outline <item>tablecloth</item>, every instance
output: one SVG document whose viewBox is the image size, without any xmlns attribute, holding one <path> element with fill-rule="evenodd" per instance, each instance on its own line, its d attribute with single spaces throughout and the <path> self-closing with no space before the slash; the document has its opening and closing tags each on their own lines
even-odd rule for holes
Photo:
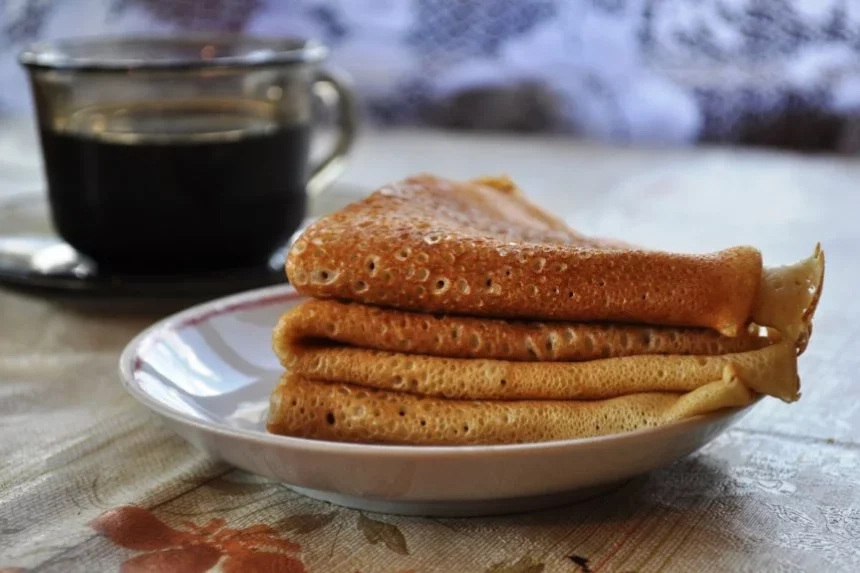
<svg viewBox="0 0 860 573">
<path fill-rule="evenodd" d="M 806 256 L 820 239 L 828 256 L 828 275 L 811 345 L 801 360 L 803 398 L 793 406 L 766 398 L 742 422 L 696 454 L 631 481 L 605 495 L 549 511 L 493 518 L 445 519 L 395 517 L 355 511 L 309 500 L 274 482 L 259 478 L 207 458 L 170 432 L 123 391 L 117 377 L 117 358 L 123 346 L 142 328 L 184 304 L 84 300 L 0 288 L 0 572 L 334 572 L 420 572 L 445 571 L 493 573 L 583 572 L 860 571 L 860 384 L 857 359 L 860 306 L 856 292 L 860 271 L 860 164 L 855 160 L 721 149 L 676 150 L 608 148 L 542 138 L 524 140 L 405 131 L 364 135 L 345 181 L 366 188 L 420 169 L 457 177 L 505 171 L 521 182 L 528 192 L 585 231 L 616 235 L 654 247 L 700 251 L 743 242 L 760 246 L 769 264 L 783 263 Z M 0 131 L 0 198 L 37 191 L 41 182 L 32 134 L 26 127 Z M 23 232 L 21 217 L 0 214 L 0 232 Z"/>
</svg>

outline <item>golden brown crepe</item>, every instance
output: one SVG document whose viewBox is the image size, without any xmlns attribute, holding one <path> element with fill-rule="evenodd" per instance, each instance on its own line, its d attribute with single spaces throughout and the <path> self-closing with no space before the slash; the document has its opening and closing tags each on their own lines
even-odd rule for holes
<svg viewBox="0 0 860 573">
<path fill-rule="evenodd" d="M 423 175 L 382 188 L 365 199 L 320 219 L 303 233 L 289 253 L 286 268 L 289 279 L 300 293 L 317 298 L 334 298 L 421 312 L 578 322 L 591 321 L 708 327 L 732 336 L 742 332 L 750 318 L 762 276 L 762 261 L 759 251 L 751 247 L 737 247 L 706 255 L 679 254 L 630 248 L 620 243 L 584 237 L 530 203 L 508 179 L 490 178 L 464 183 Z"/>
<path fill-rule="evenodd" d="M 536 324 L 462 317 L 442 317 L 329 301 L 307 301 L 284 315 L 273 333 L 273 346 L 284 366 L 292 372 L 306 378 L 448 398 L 513 400 L 530 399 L 601 399 L 642 392 L 665 391 L 687 392 L 721 378 L 725 369 L 732 365 L 749 388 L 790 401 L 797 399 L 796 348 L 791 341 L 774 344 L 776 338 L 752 334 L 731 338 L 704 329 L 590 324 Z"/>
<path fill-rule="evenodd" d="M 588 400 L 610 398 L 636 393 L 662 391 L 684 392 L 693 390 L 723 377 L 724 370 L 733 370 L 739 379 L 753 390 L 791 402 L 798 398 L 799 383 L 796 367 L 796 347 L 786 341 L 760 350 L 719 356 L 668 356 L 642 355 L 578 362 L 515 362 L 496 360 L 449 358 L 395 353 L 347 347 L 295 346 L 284 357 L 284 365 L 294 374 L 315 380 L 346 383 L 373 388 L 401 391 L 421 395 L 461 399 L 492 400 Z"/>
<path fill-rule="evenodd" d="M 494 177 L 462 184 L 422 175 L 384 188 L 366 199 L 320 220 L 302 235 L 288 255 L 287 273 L 299 292 L 315 297 L 283 315 L 273 334 L 273 348 L 288 371 L 272 395 L 268 427 L 274 433 L 344 441 L 413 444 L 487 444 L 527 442 L 599 435 L 655 426 L 727 407 L 747 405 L 764 393 L 790 402 L 800 397 L 796 357 L 806 348 L 823 282 L 825 257 L 819 246 L 810 258 L 781 268 L 764 268 L 757 250 L 744 246 L 709 255 L 681 255 L 636 249 L 621 242 L 586 238 L 528 202 L 509 180 Z"/>
<path fill-rule="evenodd" d="M 747 332 L 732 339 L 704 329 L 564 323 L 538 324 L 464 317 L 442 317 L 329 301 L 310 301 L 285 314 L 273 333 L 273 347 L 284 365 L 298 376 L 447 398 L 516 400 L 523 399 L 600 399 L 641 392 L 693 390 L 720 378 L 725 367 L 734 366 L 740 379 L 755 391 L 790 401 L 798 399 L 796 356 L 806 342 L 791 339 L 772 329 L 767 337 Z M 786 314 L 801 316 L 809 324 L 822 287 L 823 259 L 819 248 L 811 258 L 767 273 L 765 288 L 774 288 L 774 298 L 785 297 L 787 303 L 763 314 L 782 325 Z M 795 328 L 795 336 L 808 330 Z"/>
<path fill-rule="evenodd" d="M 774 339 L 745 331 L 735 337 L 726 337 L 710 329 L 590 323 L 536 322 L 455 316 L 432 315 L 332 300 L 317 300 L 311 299 L 295 307 L 283 315 L 273 333 L 273 347 L 283 360 L 292 344 L 345 345 L 353 347 L 452 358 L 479 358 L 518 361 L 580 361 L 646 354 L 669 355 L 719 355 L 758 349 L 770 344 Z"/>
<path fill-rule="evenodd" d="M 606 400 L 582 401 L 564 400 L 522 401 L 469 401 L 422 397 L 407 393 L 363 389 L 356 386 L 318 382 L 287 374 L 282 379 L 272 395 L 268 426 L 269 431 L 277 434 L 346 442 L 421 445 L 511 444 L 589 437 L 654 427 L 725 408 L 749 405 L 757 396 L 737 379 L 729 377 L 684 394 L 669 392 L 634 394 Z"/>
</svg>

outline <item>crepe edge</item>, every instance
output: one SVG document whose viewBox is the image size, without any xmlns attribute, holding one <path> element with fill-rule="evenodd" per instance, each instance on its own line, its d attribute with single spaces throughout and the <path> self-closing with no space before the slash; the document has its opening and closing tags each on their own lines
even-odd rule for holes
<svg viewBox="0 0 860 573">
<path fill-rule="evenodd" d="M 763 269 L 761 285 L 751 315 L 751 320 L 757 324 L 777 330 L 794 344 L 799 355 L 804 352 L 811 336 L 813 319 L 823 291 L 826 266 L 826 257 L 820 243 L 817 243 L 812 255 L 793 264 Z"/>
</svg>

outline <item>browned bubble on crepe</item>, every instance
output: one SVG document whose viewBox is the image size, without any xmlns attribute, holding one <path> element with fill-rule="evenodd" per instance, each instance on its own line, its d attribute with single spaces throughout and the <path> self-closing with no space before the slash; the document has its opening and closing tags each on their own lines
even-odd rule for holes
<svg viewBox="0 0 860 573">
<path fill-rule="evenodd" d="M 689 393 L 662 392 L 633 394 L 606 400 L 582 401 L 560 400 L 504 401 L 470 401 L 423 397 L 407 393 L 371 390 L 350 385 L 319 382 L 288 374 L 284 376 L 272 395 L 268 426 L 269 432 L 300 437 L 347 442 L 422 445 L 514 444 L 589 437 L 656 427 L 697 415 L 752 403 L 757 396 L 729 373 L 726 379 L 715 381 Z"/>
<path fill-rule="evenodd" d="M 761 254 L 753 247 L 738 247 L 706 255 L 686 255 L 630 248 L 618 242 L 587 238 L 529 202 L 507 178 L 489 178 L 460 183 L 424 174 L 383 188 L 365 199 L 320 219 L 301 236 L 289 253 L 286 268 L 290 281 L 300 293 L 319 298 L 334 298 L 421 312 L 579 322 L 592 321 L 709 327 L 732 336 L 742 331 L 750 318 L 762 274 Z"/>
</svg>

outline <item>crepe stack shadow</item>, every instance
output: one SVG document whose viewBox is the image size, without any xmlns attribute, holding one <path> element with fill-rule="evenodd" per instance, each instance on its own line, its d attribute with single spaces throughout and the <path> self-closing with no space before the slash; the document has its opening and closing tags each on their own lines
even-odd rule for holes
<svg viewBox="0 0 860 573">
<path fill-rule="evenodd" d="M 619 241 L 585 237 L 528 201 L 510 179 L 499 177 L 461 183 L 424 174 L 390 185 L 314 223 L 298 239 L 287 257 L 286 272 L 295 289 L 311 298 L 283 314 L 273 334 L 273 347 L 286 371 L 272 394 L 267 429 L 277 434 L 350 442 L 423 445 L 504 444 L 586 437 L 642 429 L 753 402 L 761 394 L 791 402 L 799 398 L 797 358 L 809 342 L 814 312 L 823 287 L 824 255 L 818 245 L 811 257 L 786 267 L 764 268 L 759 250 L 744 246 L 704 255 L 678 254 L 636 248 Z"/>
</svg>

